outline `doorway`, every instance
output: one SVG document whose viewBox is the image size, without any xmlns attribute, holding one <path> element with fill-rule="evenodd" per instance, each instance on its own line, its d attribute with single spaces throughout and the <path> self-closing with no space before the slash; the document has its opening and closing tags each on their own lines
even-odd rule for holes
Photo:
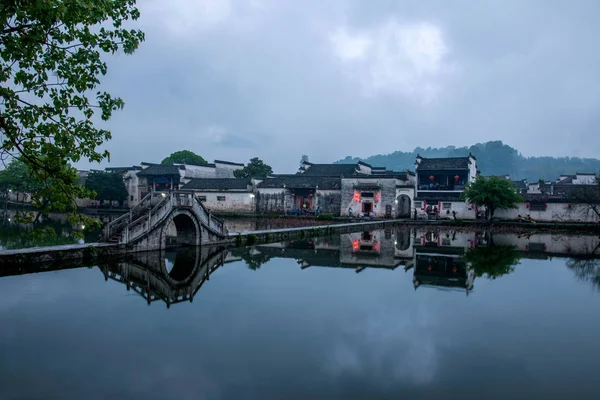
<svg viewBox="0 0 600 400">
<path fill-rule="evenodd" d="M 362 205 L 362 212 L 367 215 L 371 213 L 373 210 L 373 203 L 369 202 L 363 202 Z"/>
</svg>

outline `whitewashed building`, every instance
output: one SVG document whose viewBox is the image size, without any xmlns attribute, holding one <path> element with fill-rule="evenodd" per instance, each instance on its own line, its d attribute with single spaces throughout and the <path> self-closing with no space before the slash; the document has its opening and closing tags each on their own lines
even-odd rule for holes
<svg viewBox="0 0 600 400">
<path fill-rule="evenodd" d="M 210 211 L 215 212 L 250 213 L 254 213 L 256 209 L 255 202 L 254 186 L 251 179 L 225 178 L 196 178 L 181 186 L 180 190 L 187 190 L 192 191 L 195 195 Z"/>
</svg>

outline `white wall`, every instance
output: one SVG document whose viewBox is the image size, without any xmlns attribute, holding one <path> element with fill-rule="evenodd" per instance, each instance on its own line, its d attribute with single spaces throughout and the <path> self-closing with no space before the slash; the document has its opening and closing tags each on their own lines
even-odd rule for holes
<svg viewBox="0 0 600 400">
<path fill-rule="evenodd" d="M 216 192 L 214 191 L 194 191 L 195 196 L 205 196 L 206 200 L 202 204 L 212 212 L 234 212 L 253 213 L 255 210 L 254 195 L 248 191 L 241 192 L 221 191 Z M 217 197 L 225 196 L 225 201 L 218 201 Z"/>
<path fill-rule="evenodd" d="M 547 208 L 542 211 L 532 211 L 526 206 L 530 203 L 519 203 L 518 208 L 509 210 L 498 210 L 494 213 L 496 218 L 509 219 L 517 219 L 519 213 L 523 216 L 529 214 L 534 220 L 541 221 L 549 221 L 558 222 L 562 221 L 573 222 L 598 222 L 599 218 L 592 210 L 588 210 L 584 205 L 573 205 L 569 208 L 569 203 L 547 203 Z"/>
<path fill-rule="evenodd" d="M 417 209 L 417 214 L 424 215 L 427 205 L 438 206 L 439 214 L 440 218 L 445 219 L 454 219 L 453 212 L 455 210 L 457 219 L 476 219 L 476 208 L 469 203 L 461 201 L 435 202 L 431 202 L 421 201 L 421 207 Z M 450 207 L 444 207 L 444 203 L 450 203 Z M 416 206 L 413 202 L 413 211 Z"/>
</svg>

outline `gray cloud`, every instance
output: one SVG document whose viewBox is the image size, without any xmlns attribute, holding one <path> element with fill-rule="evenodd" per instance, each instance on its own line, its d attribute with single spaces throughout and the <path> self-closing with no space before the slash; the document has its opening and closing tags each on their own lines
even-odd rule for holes
<svg viewBox="0 0 600 400">
<path fill-rule="evenodd" d="M 243 161 L 258 155 L 280 172 L 293 172 L 302 153 L 310 156 L 313 161 L 328 162 L 348 155 L 365 156 L 423 146 L 468 145 L 474 142 L 501 139 L 527 155 L 597 156 L 600 150 L 598 111 L 600 107 L 600 53 L 594 50 L 600 31 L 595 19 L 600 11 L 600 3 L 581 0 L 576 5 L 557 1 L 497 1 L 449 3 L 445 1 L 379 1 L 337 0 L 325 3 L 313 0 L 298 3 L 269 0 L 177 0 L 166 2 L 156 0 L 140 3 L 142 17 L 139 24 L 148 38 L 135 56 L 117 56 L 111 61 L 105 87 L 125 98 L 126 108 L 109 122 L 115 138 L 106 146 L 112 153 L 112 164 L 132 164 L 143 160 L 156 161 L 181 148 L 193 150 L 207 158 Z"/>
</svg>

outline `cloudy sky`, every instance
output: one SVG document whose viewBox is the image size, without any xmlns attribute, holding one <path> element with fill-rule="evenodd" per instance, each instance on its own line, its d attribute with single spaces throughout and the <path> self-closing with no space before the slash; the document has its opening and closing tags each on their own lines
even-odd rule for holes
<svg viewBox="0 0 600 400">
<path fill-rule="evenodd" d="M 120 55 L 111 60 L 105 83 L 110 91 L 123 97 L 127 106 L 109 122 L 114 138 L 106 147 L 112 152 L 112 165 L 129 165 L 143 161 L 157 162 L 175 150 L 190 149 L 210 160 L 221 159 L 243 162 L 258 155 L 280 172 L 294 172 L 303 153 L 314 162 L 331 162 L 349 155 L 364 157 L 375 154 L 430 146 L 463 145 L 500 139 L 528 155 L 600 156 L 600 54 L 598 50 L 600 3 L 596 1 L 514 0 L 461 1 L 431 0 L 306 0 L 297 2 L 278 0 L 148 0 L 140 2 L 141 19 L 137 25 L 146 32 L 146 40 L 133 56 Z"/>
</svg>

